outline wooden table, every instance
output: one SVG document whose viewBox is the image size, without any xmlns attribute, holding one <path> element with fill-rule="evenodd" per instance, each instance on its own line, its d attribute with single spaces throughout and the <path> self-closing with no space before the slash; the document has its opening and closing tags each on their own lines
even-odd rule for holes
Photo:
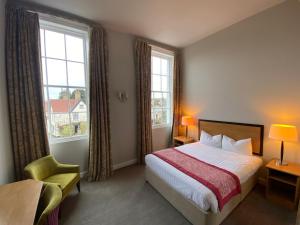
<svg viewBox="0 0 300 225">
<path fill-rule="evenodd" d="M 300 165 L 295 163 L 290 163 L 284 166 L 275 164 L 277 160 L 273 159 L 266 165 L 267 171 L 267 176 L 266 195 L 269 199 L 284 205 L 291 209 L 295 209 L 298 204 L 300 193 Z"/>
<path fill-rule="evenodd" d="M 176 138 L 175 136 L 173 140 L 174 146 L 180 146 L 186 144 L 195 142 L 193 141 L 195 140 L 191 137 L 181 136 L 177 136 Z"/>
<path fill-rule="evenodd" d="M 31 180 L 25 180 L 18 182 L 12 183 L 0 186 L 0 225 L 33 225 L 37 207 L 43 183 L 39 181 Z"/>
</svg>

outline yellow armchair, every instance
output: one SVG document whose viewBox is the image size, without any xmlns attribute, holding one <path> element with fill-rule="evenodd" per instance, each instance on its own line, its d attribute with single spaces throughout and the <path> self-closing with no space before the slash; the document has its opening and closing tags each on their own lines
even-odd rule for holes
<svg viewBox="0 0 300 225">
<path fill-rule="evenodd" d="M 38 207 L 35 221 L 34 225 L 45 225 L 47 220 L 49 215 L 52 214 L 52 218 L 54 218 L 58 219 L 59 207 L 60 202 L 61 204 L 62 196 L 62 192 L 60 188 L 57 185 L 53 184 L 44 184 L 44 188 L 41 194 Z M 53 213 L 55 213 L 55 216 L 53 216 Z"/>
<path fill-rule="evenodd" d="M 47 184 L 47 183 L 54 184 L 58 185 L 61 189 L 62 193 L 62 201 L 66 197 L 75 185 L 80 193 L 80 167 L 77 165 L 62 164 L 56 161 L 52 155 L 50 155 L 39 159 L 32 162 L 25 167 L 25 176 L 32 179 L 42 181 Z"/>
</svg>

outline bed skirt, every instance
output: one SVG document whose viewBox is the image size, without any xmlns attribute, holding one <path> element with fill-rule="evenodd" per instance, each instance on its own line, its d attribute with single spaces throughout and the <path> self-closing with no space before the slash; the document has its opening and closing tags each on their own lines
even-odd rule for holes
<svg viewBox="0 0 300 225">
<path fill-rule="evenodd" d="M 208 211 L 203 210 L 199 207 L 191 200 L 187 199 L 175 190 L 168 184 L 157 175 L 148 167 L 146 165 L 145 179 L 166 199 L 187 219 L 194 225 L 219 225 L 232 211 L 247 195 L 253 188 L 257 182 L 257 173 L 249 178 L 246 182 L 241 185 L 241 194 L 237 195 L 230 200 L 223 208 L 221 212 L 215 213 Z"/>
</svg>

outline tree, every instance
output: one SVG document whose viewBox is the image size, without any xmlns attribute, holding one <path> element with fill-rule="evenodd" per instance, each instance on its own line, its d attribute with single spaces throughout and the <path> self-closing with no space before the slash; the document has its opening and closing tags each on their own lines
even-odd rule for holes
<svg viewBox="0 0 300 225">
<path fill-rule="evenodd" d="M 86 91 L 82 89 L 77 89 L 73 91 L 70 98 L 73 99 L 75 99 L 76 93 L 77 92 L 81 93 L 80 94 L 80 98 L 85 104 L 86 102 Z"/>
<path fill-rule="evenodd" d="M 71 95 L 69 91 L 65 89 L 63 89 L 59 94 L 59 99 L 68 99 L 70 96 Z"/>
</svg>

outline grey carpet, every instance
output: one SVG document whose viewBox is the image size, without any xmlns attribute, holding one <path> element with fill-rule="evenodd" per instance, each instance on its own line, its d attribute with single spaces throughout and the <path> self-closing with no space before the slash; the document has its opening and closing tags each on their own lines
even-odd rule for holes
<svg viewBox="0 0 300 225">
<path fill-rule="evenodd" d="M 70 196 L 66 198 L 62 205 L 62 217 L 60 221 L 60 225 L 153 225 L 191 225 L 188 221 L 154 189 L 149 184 L 144 181 L 144 166 L 132 166 L 116 171 L 112 179 L 102 182 L 89 183 L 82 180 L 80 195 L 74 190 Z M 284 208 L 268 201 L 264 197 L 263 187 L 257 186 L 248 196 L 231 214 L 221 225 L 295 225 L 296 212 Z"/>
</svg>

